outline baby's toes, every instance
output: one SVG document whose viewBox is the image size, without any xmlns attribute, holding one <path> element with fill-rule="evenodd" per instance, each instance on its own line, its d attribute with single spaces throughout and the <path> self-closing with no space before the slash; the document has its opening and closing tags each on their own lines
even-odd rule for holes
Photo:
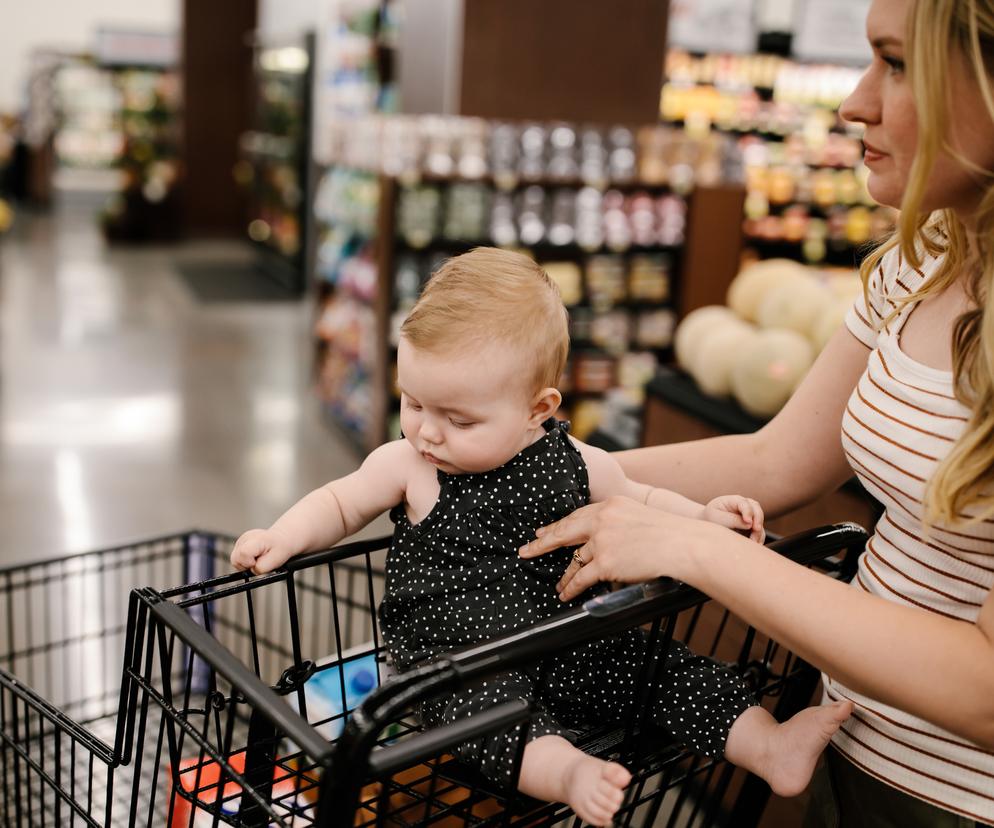
<svg viewBox="0 0 994 828">
<path fill-rule="evenodd" d="M 621 790 L 625 788 L 631 780 L 631 774 L 621 765 L 613 762 L 609 762 L 603 767 L 602 774 L 602 780 L 608 783 L 610 787 L 616 790 Z"/>
<path fill-rule="evenodd" d="M 574 812 L 585 822 L 597 826 L 611 825 L 612 812 L 592 800 L 582 803 L 577 803 L 574 807 Z"/>
<path fill-rule="evenodd" d="M 582 818 L 594 826 L 612 826 L 614 811 L 608 808 L 595 805 L 591 805 L 588 811 L 588 816 Z"/>
</svg>

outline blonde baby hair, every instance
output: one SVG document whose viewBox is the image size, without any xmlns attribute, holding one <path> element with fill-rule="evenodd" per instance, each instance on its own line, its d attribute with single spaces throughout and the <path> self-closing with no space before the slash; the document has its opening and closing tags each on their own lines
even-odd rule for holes
<svg viewBox="0 0 994 828">
<path fill-rule="evenodd" d="M 519 352 L 529 393 L 558 385 L 566 364 L 569 347 L 568 316 L 557 287 L 541 266 L 526 255 L 497 248 L 480 247 L 448 260 L 432 275 L 417 303 L 403 324 L 400 333 L 414 348 L 432 353 L 463 352 L 475 345 L 496 344 Z"/>
</svg>

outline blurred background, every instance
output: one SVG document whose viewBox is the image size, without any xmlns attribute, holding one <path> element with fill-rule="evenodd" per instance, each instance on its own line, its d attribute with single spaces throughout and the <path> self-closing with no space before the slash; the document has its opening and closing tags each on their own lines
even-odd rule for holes
<svg viewBox="0 0 994 828">
<path fill-rule="evenodd" d="M 428 276 L 442 259 L 480 244 L 526 249 L 547 267 L 571 309 L 573 353 L 563 381 L 564 411 L 577 436 L 612 449 L 757 428 L 783 404 L 858 290 L 853 272 L 870 242 L 888 231 L 895 217 L 867 197 L 859 130 L 838 120 L 837 109 L 868 61 L 862 0 L 143 0 L 36 0 L 6 9 L 0 35 L 0 563 L 25 562 L 196 527 L 232 533 L 268 523 L 305 491 L 353 469 L 367 450 L 400 434 L 393 362 L 397 328 Z M 857 516 L 864 495 L 844 489 L 831 501 L 780 525 L 784 529 Z"/>
</svg>

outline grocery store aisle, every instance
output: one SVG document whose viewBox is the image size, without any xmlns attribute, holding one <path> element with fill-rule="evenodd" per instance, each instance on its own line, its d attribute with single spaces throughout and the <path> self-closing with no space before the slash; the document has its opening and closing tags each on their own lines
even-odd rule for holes
<svg viewBox="0 0 994 828">
<path fill-rule="evenodd" d="M 177 260 L 251 256 L 242 245 L 212 243 L 154 248 L 106 248 L 93 218 L 93 206 L 75 198 L 46 215 L 21 214 L 13 231 L 0 244 L 0 565 L 98 548 L 194 527 L 233 533 L 271 520 L 304 491 L 354 468 L 359 458 L 323 421 L 309 391 L 311 310 L 309 302 L 199 304 L 173 269 Z"/>
</svg>

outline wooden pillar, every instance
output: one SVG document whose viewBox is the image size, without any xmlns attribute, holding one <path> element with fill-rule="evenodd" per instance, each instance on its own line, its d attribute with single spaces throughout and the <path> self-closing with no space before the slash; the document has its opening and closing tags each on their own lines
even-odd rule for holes
<svg viewBox="0 0 994 828">
<path fill-rule="evenodd" d="M 745 189 L 738 185 L 695 188 L 690 197 L 683 265 L 681 275 L 679 302 L 680 317 L 699 307 L 712 304 L 724 304 L 728 286 L 739 270 L 743 241 L 742 227 L 745 196 Z"/>
<path fill-rule="evenodd" d="M 183 220 L 185 233 L 194 236 L 243 236 L 246 217 L 245 195 L 233 178 L 233 167 L 238 158 L 238 141 L 241 134 L 251 126 L 253 105 L 251 33 L 256 29 L 257 0 L 183 0 L 182 64 L 184 113 L 183 118 Z"/>
<path fill-rule="evenodd" d="M 460 114 L 486 117 L 631 124 L 654 123 L 658 120 L 660 90 L 663 76 L 668 3 L 659 0 L 466 0 Z"/>
</svg>

